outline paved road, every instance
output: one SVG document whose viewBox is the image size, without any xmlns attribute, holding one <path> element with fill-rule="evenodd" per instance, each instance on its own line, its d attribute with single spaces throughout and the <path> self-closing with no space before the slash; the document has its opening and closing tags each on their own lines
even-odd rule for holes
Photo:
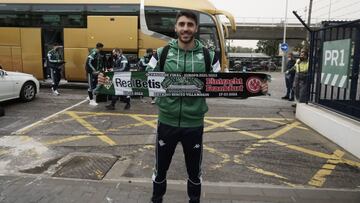
<svg viewBox="0 0 360 203">
<path fill-rule="evenodd" d="M 326 188 L 360 190 L 360 161 L 306 126 L 294 118 L 294 109 L 289 102 L 280 99 L 284 92 L 282 75 L 275 72 L 270 86 L 271 96 L 252 98 L 246 100 L 225 98 L 217 98 L 207 99 L 210 109 L 206 118 L 204 141 L 203 179 L 212 183 L 229 182 L 288 186 L 292 188 Z M 85 100 L 87 90 L 75 89 L 61 89 L 61 96 L 53 97 L 48 89 L 42 89 L 36 100 L 30 103 L 5 102 L 6 116 L 0 119 L 0 173 L 10 175 L 34 174 L 49 177 L 65 165 L 66 161 L 83 153 L 88 154 L 91 159 L 97 156 L 113 156 L 116 160 L 111 164 L 103 163 L 101 170 L 92 165 L 89 170 L 94 173 L 94 178 L 111 180 L 131 178 L 147 178 L 151 176 L 154 159 L 154 145 L 157 107 L 148 102 L 144 103 L 137 99 L 133 99 L 131 109 L 127 111 L 122 109 L 124 104 L 118 102 L 116 111 L 106 111 L 103 103 L 96 107 L 90 107 Z M 179 144 L 167 177 L 173 180 L 185 180 L 186 174 L 181 146 Z M 77 174 L 90 173 L 85 170 Z"/>
</svg>

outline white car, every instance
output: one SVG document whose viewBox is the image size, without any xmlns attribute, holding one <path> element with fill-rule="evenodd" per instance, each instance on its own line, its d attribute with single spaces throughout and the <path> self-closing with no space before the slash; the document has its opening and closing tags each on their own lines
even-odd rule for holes
<svg viewBox="0 0 360 203">
<path fill-rule="evenodd" d="M 19 98 L 23 101 L 27 102 L 33 100 L 35 97 L 38 92 L 39 94 L 40 89 L 40 85 L 38 80 L 32 75 L 18 72 L 8 72 L 4 70 L 0 69 L 0 102 L 7 100 Z"/>
</svg>

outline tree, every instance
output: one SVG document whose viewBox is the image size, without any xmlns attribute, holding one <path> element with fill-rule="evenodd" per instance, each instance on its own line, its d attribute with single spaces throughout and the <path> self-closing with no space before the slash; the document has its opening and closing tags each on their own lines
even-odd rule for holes
<svg viewBox="0 0 360 203">
<path fill-rule="evenodd" d="M 254 50 L 252 48 L 237 46 L 231 46 L 230 48 L 230 52 L 233 53 L 252 53 Z"/>
<path fill-rule="evenodd" d="M 277 56 L 279 51 L 279 44 L 282 42 L 279 40 L 259 40 L 257 44 L 257 49 L 255 51 L 258 53 L 264 53 L 272 57 Z"/>
</svg>

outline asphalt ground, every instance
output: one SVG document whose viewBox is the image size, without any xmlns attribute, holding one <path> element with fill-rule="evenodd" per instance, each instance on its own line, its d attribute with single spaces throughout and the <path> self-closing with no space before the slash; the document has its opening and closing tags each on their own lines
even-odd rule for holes
<svg viewBox="0 0 360 203">
<path fill-rule="evenodd" d="M 280 99 L 284 92 L 282 74 L 272 73 L 273 81 L 269 87 L 271 95 L 243 100 L 234 98 L 212 98 L 207 100 L 210 109 L 205 118 L 205 124 L 203 166 L 203 180 L 218 183 L 224 182 L 247 183 L 286 186 L 296 188 L 327 188 L 360 190 L 360 160 L 356 158 L 295 119 L 292 103 Z M 29 103 L 14 101 L 3 103 L 7 114 L 0 118 L 0 173 L 4 175 L 13 175 L 32 174 L 50 177 L 61 167 L 62 160 L 77 153 L 93 156 L 110 155 L 117 158 L 116 163 L 100 173 L 93 167 L 93 172 L 103 179 L 136 178 L 151 178 L 154 162 L 154 145 L 157 116 L 157 107 L 150 104 L 150 99 L 145 103 L 137 98 L 132 99 L 130 110 L 124 110 L 124 103 L 118 102 L 115 111 L 105 110 L 106 103 L 101 103 L 95 107 L 89 106 L 86 99 L 86 89 L 60 89 L 61 96 L 53 96 L 48 88 L 43 88 L 35 100 Z M 186 180 L 186 172 L 181 145 L 178 146 L 168 173 L 168 180 Z"/>
</svg>

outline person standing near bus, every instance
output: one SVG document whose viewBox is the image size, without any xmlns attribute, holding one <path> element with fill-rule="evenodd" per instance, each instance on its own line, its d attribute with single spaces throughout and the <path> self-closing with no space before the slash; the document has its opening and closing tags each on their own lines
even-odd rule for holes
<svg viewBox="0 0 360 203">
<path fill-rule="evenodd" d="M 96 48 L 92 49 L 89 54 L 87 58 L 85 67 L 87 74 L 89 88 L 88 89 L 88 96 L 89 104 L 93 106 L 97 106 L 98 105 L 94 99 L 94 91 L 97 85 L 97 78 L 101 68 L 100 63 L 100 53 L 104 46 L 104 45 L 100 42 L 96 44 Z"/>
<path fill-rule="evenodd" d="M 120 72 L 127 71 L 128 63 L 128 61 L 125 55 L 123 55 L 123 53 L 121 49 L 117 48 L 112 51 L 113 56 L 112 69 L 112 70 L 115 74 L 115 72 Z M 115 95 L 114 95 L 110 98 L 112 98 L 111 103 L 105 107 L 110 110 L 115 110 L 115 105 L 119 97 Z M 130 96 L 121 96 L 123 101 L 127 104 L 125 106 L 124 108 L 125 110 L 130 109 Z"/>
<path fill-rule="evenodd" d="M 153 176 L 153 192 L 151 201 L 156 203 L 161 202 L 166 191 L 166 178 L 173 154 L 179 141 L 182 144 L 185 157 L 185 162 L 188 174 L 187 191 L 189 198 L 189 202 L 195 203 L 200 202 L 202 175 L 201 168 L 203 144 L 204 115 L 209 110 L 204 97 L 157 97 L 156 102 L 159 109 L 156 150 L 156 161 Z M 150 61 L 148 65 L 148 69 L 153 71 L 176 72 L 206 72 L 206 56 L 202 43 L 194 38 L 198 30 L 198 20 L 195 13 L 187 11 L 181 11 L 176 17 L 175 31 L 179 39 L 170 41 L 168 48 L 159 48 Z M 218 58 L 214 52 L 206 49 L 211 62 L 211 72 L 219 72 L 221 69 Z M 165 60 L 162 71 L 160 63 L 161 60 Z M 166 49 L 168 49 L 168 55 L 161 54 Z"/>
<path fill-rule="evenodd" d="M 62 67 L 64 63 L 63 58 L 60 53 L 60 49 L 63 47 L 58 43 L 54 43 L 53 46 L 53 47 L 47 54 L 48 65 L 49 65 L 51 71 L 52 85 L 51 89 L 54 96 L 55 95 L 57 96 L 61 94 L 58 91 L 59 81 L 60 83 L 61 77 L 61 73 Z"/>
<path fill-rule="evenodd" d="M 161 203 L 166 192 L 167 183 L 166 178 L 173 154 L 179 141 L 182 144 L 185 158 L 185 162 L 188 175 L 187 188 L 190 203 L 200 203 L 202 175 L 201 169 L 203 145 L 204 115 L 209 110 L 204 97 L 156 97 L 156 103 L 159 108 L 155 155 L 156 159 L 154 171 L 152 178 L 153 182 L 153 190 L 151 202 L 156 203 Z M 200 41 L 194 38 L 198 30 L 198 20 L 195 13 L 188 11 L 181 11 L 176 15 L 175 30 L 179 39 L 169 41 L 169 45 L 158 49 L 149 62 L 147 69 L 158 72 L 176 72 L 180 73 L 203 72 L 220 72 L 221 69 L 218 57 L 214 52 L 203 47 Z M 105 79 L 101 73 L 99 76 L 99 83 L 104 85 Z M 267 91 L 267 86 L 262 86 L 263 91 Z"/>
</svg>

